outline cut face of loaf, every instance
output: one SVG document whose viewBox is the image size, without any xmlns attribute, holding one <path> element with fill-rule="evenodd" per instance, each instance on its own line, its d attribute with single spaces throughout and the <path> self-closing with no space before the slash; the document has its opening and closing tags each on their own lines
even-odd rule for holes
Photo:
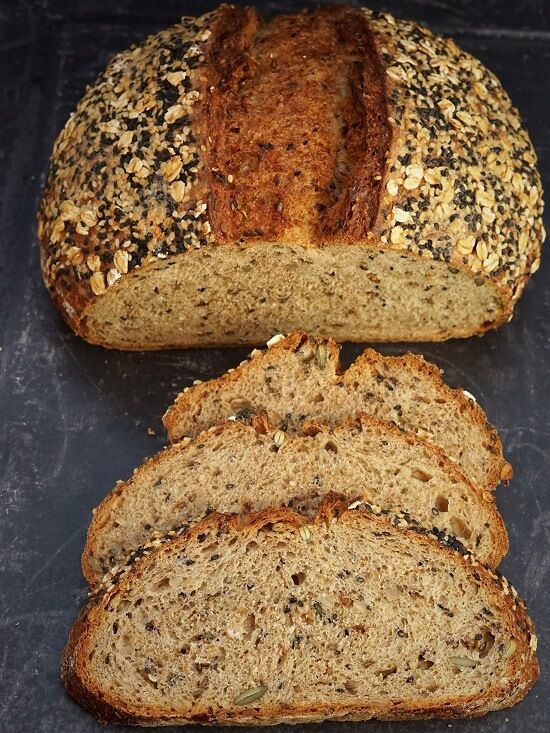
<svg viewBox="0 0 550 733">
<path fill-rule="evenodd" d="M 334 718 L 354 720 L 476 716 L 512 705 L 522 699 L 538 676 L 534 630 L 522 604 L 507 582 L 434 538 L 357 509 L 350 511 L 329 503 L 310 521 L 285 508 L 242 517 L 212 516 L 192 527 L 189 533 L 141 550 L 125 569 L 109 579 L 74 626 L 62 662 L 62 674 L 69 693 L 102 721 L 137 724 L 256 724 L 295 723 Z"/>
<path fill-rule="evenodd" d="M 192 436 L 241 412 L 265 411 L 273 422 L 291 432 L 299 432 L 305 420 L 317 420 L 333 425 L 361 411 L 392 421 L 404 429 L 415 433 L 437 445 L 483 488 L 494 488 L 500 481 L 512 478 L 512 468 L 504 459 L 500 438 L 481 408 L 461 390 L 449 388 L 442 380 L 439 369 L 419 356 L 409 353 L 399 357 L 388 357 L 368 348 L 344 373 L 339 362 L 339 346 L 332 340 L 317 340 L 302 332 L 296 332 L 285 338 L 276 336 L 267 352 L 254 351 L 249 361 L 220 377 L 186 389 L 163 417 L 170 438 L 173 442 L 184 436 Z"/>
<path fill-rule="evenodd" d="M 490 281 L 480 280 L 478 286 L 464 271 L 451 272 L 447 264 L 435 261 L 427 262 L 390 251 L 369 251 L 365 245 L 339 245 L 316 248 L 293 244 L 261 241 L 246 247 L 222 247 L 212 250 L 189 252 L 159 266 L 150 265 L 132 273 L 93 301 L 85 319 L 79 327 L 81 334 L 89 341 L 114 348 L 132 350 L 229 346 L 264 343 L 274 333 L 304 329 L 320 337 L 334 336 L 340 341 L 364 342 L 389 341 L 436 341 L 469 336 L 499 325 L 504 318 L 502 308 L 503 297 Z"/>
<path fill-rule="evenodd" d="M 282 431 L 260 424 L 256 428 L 232 421 L 201 434 L 193 441 L 172 446 L 142 465 L 126 483 L 119 483 L 94 513 L 82 559 L 83 572 L 91 584 L 96 584 L 106 571 L 119 564 L 154 533 L 165 533 L 213 511 L 240 513 L 272 506 L 288 506 L 306 514 L 313 514 L 329 492 L 337 492 L 352 499 L 362 497 L 383 508 L 402 510 L 423 525 L 457 537 L 469 550 L 495 567 L 506 552 L 508 545 L 506 531 L 491 494 L 474 485 L 437 449 L 385 422 L 364 415 L 331 430 L 320 426 L 309 426 L 309 436 L 286 436 Z"/>
<path fill-rule="evenodd" d="M 517 113 L 495 76 L 452 42 L 414 23 L 360 8 L 334 7 L 263 20 L 254 9 L 225 5 L 199 18 L 189 18 L 116 56 L 84 96 L 56 142 L 39 215 L 43 277 L 65 319 L 77 333 L 92 342 L 127 350 L 262 343 L 273 333 L 299 328 L 349 341 L 435 341 L 481 333 L 508 321 L 530 275 L 538 269 L 543 235 L 541 186 L 533 147 Z"/>
</svg>

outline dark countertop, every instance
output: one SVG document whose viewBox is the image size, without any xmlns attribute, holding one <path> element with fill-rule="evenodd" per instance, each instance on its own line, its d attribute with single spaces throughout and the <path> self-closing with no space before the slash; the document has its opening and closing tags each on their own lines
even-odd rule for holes
<svg viewBox="0 0 550 733">
<path fill-rule="evenodd" d="M 0 474 L 0 730 L 10 733 L 83 733 L 104 730 L 65 695 L 58 674 L 59 658 L 67 633 L 87 593 L 78 562 L 91 510 L 114 484 L 165 443 L 160 417 L 177 392 L 196 378 L 207 379 L 240 362 L 247 350 L 182 351 L 139 354 L 106 351 L 78 340 L 59 320 L 39 277 L 34 216 L 52 142 L 84 89 L 115 52 L 187 14 L 197 14 L 216 5 L 212 2 L 105 0 L 0 0 L 0 157 L 0 178 L 3 231 L 0 264 Z M 510 486 L 498 489 L 497 500 L 510 532 L 511 547 L 502 569 L 526 599 L 539 632 L 541 679 L 525 701 L 515 708 L 474 721 L 408 723 L 324 724 L 323 733 L 346 729 L 375 731 L 544 732 L 550 729 L 550 383 L 550 255 L 529 286 L 512 323 L 479 339 L 410 346 L 444 367 L 447 380 L 474 393 L 500 431 L 516 475 Z M 538 152 L 546 188 L 550 190 L 550 7 L 547 1 L 392 0 L 370 4 L 423 21 L 450 35 L 498 74 L 523 115 Z M 315 3 L 258 3 L 265 10 L 292 10 Z M 346 362 L 362 350 L 357 344 L 343 349 Z M 399 353 L 406 348 L 396 344 L 381 347 L 386 353 Z"/>
</svg>

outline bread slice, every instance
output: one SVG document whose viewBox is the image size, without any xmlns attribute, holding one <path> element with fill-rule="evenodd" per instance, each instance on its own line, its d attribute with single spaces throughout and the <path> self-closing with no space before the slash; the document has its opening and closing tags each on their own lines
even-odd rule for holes
<svg viewBox="0 0 550 733">
<path fill-rule="evenodd" d="M 240 411 L 266 411 L 273 422 L 297 433 L 305 420 L 319 420 L 333 425 L 360 411 L 388 420 L 433 442 L 462 467 L 469 477 L 485 488 L 494 488 L 501 480 L 508 481 L 512 476 L 512 467 L 504 460 L 502 445 L 497 432 L 475 400 L 461 389 L 452 389 L 443 382 L 439 368 L 411 352 L 399 357 L 382 355 L 369 348 L 344 372 L 339 364 L 340 347 L 332 340 L 318 340 L 298 331 L 286 337 L 274 337 L 267 351 L 253 351 L 250 360 L 220 377 L 185 389 L 163 417 L 170 438 L 173 442 L 184 436 L 192 436 Z"/>
<path fill-rule="evenodd" d="M 117 574 L 109 578 L 73 627 L 62 661 L 62 675 L 70 695 L 104 722 L 156 725 L 195 723 L 220 725 L 294 723 L 332 719 L 342 720 L 470 717 L 511 706 L 523 698 L 538 676 L 534 629 L 518 596 L 506 581 L 479 564 L 454 541 L 451 547 L 403 518 L 384 519 L 369 512 L 370 506 L 352 509 L 332 499 L 312 520 L 282 508 L 242 516 L 212 515 L 179 536 L 144 547 Z"/>
<path fill-rule="evenodd" d="M 507 534 L 490 492 L 485 492 L 471 482 L 436 448 L 384 421 L 362 415 L 330 430 L 322 425 L 308 424 L 308 435 L 288 436 L 259 419 L 254 427 L 237 422 L 229 422 L 201 434 L 194 441 L 178 444 L 160 453 L 141 466 L 127 482 L 120 482 L 95 511 L 89 530 L 82 560 L 84 575 L 92 585 L 98 583 L 104 573 L 120 563 L 155 532 L 164 533 L 213 511 L 242 512 L 273 506 L 288 506 L 307 514 L 314 513 L 329 491 L 337 491 L 351 498 L 364 497 L 386 509 L 399 508 L 423 524 L 457 536 L 470 550 L 492 566 L 499 564 L 508 547 Z"/>
</svg>

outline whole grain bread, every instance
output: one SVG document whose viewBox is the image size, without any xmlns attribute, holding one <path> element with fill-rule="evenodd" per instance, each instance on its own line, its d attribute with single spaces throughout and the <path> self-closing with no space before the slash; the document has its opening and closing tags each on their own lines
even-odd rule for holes
<svg viewBox="0 0 550 733">
<path fill-rule="evenodd" d="M 512 466 L 504 459 L 502 445 L 497 432 L 473 397 L 459 389 L 452 389 L 443 382 L 441 370 L 412 352 L 399 357 L 385 356 L 369 348 L 344 372 L 339 361 L 340 347 L 332 340 L 318 340 L 302 332 L 294 332 L 284 339 L 281 335 L 270 340 L 268 351 L 255 350 L 248 361 L 218 378 L 186 388 L 163 417 L 170 439 L 175 442 L 184 436 L 191 436 L 234 415 L 259 411 L 268 412 L 271 422 L 291 432 L 299 432 L 305 420 L 317 420 L 333 425 L 360 411 L 394 422 L 406 431 L 411 431 L 437 445 L 483 488 L 491 489 L 512 477 Z"/>
<path fill-rule="evenodd" d="M 65 319 L 78 334 L 94 343 L 128 350 L 261 343 L 274 333 L 300 328 L 350 341 L 439 340 L 481 333 L 508 320 L 529 276 L 538 269 L 543 235 L 541 189 L 534 150 L 517 113 L 496 77 L 453 42 L 411 22 L 359 8 L 335 7 L 262 20 L 254 9 L 227 5 L 199 18 L 189 18 L 116 56 L 86 93 L 56 141 L 39 214 L 43 277 Z"/>
<path fill-rule="evenodd" d="M 496 567 L 508 549 L 507 534 L 491 493 L 478 488 L 438 449 L 384 421 L 362 415 L 331 429 L 310 422 L 305 436 L 290 436 L 272 427 L 264 420 L 257 420 L 254 426 L 232 421 L 210 429 L 192 441 L 176 444 L 144 463 L 127 482 L 119 482 L 94 512 L 82 558 L 83 573 L 91 585 L 97 584 L 105 573 L 123 562 L 127 556 L 155 533 L 163 534 L 214 511 L 239 513 L 274 506 L 287 506 L 309 515 L 313 514 L 330 491 L 338 492 L 350 498 L 365 498 L 386 510 L 402 511 L 425 526 L 436 528 L 440 533 L 454 535 L 482 560 Z"/>
<path fill-rule="evenodd" d="M 370 506 L 351 509 L 332 499 L 312 520 L 282 508 L 241 516 L 213 515 L 193 526 L 187 533 L 142 547 L 121 571 L 107 578 L 73 628 L 62 661 L 62 675 L 68 692 L 85 708 L 104 722 L 156 725 L 195 723 L 219 725 L 293 723 L 334 719 L 342 720 L 473 717 L 510 706 L 521 700 L 538 677 L 535 631 L 522 603 L 508 583 L 479 564 L 454 541 L 452 547 L 399 516 L 390 521 L 370 513 Z"/>
</svg>

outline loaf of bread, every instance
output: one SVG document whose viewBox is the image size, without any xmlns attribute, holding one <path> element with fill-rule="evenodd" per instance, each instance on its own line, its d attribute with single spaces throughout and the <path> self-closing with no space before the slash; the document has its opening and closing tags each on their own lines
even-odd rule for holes
<svg viewBox="0 0 550 733">
<path fill-rule="evenodd" d="M 510 706 L 522 699 L 537 678 L 536 637 L 523 605 L 508 583 L 479 564 L 453 541 L 453 550 L 429 533 L 397 516 L 391 522 L 369 513 L 370 506 L 350 510 L 334 501 L 322 507 L 318 517 L 309 520 L 287 509 L 271 509 L 244 517 L 215 514 L 193 526 L 188 533 L 140 548 L 124 568 L 108 578 L 73 628 L 62 662 L 62 674 L 69 693 L 103 722 L 157 725 L 196 723 L 220 725 L 294 723 L 332 719 L 344 720 L 472 717 Z"/>
<path fill-rule="evenodd" d="M 530 275 L 538 268 L 543 237 L 541 188 L 534 151 L 518 115 L 495 76 L 453 42 L 411 22 L 359 8 L 335 7 L 262 20 L 253 8 L 223 6 L 200 18 L 189 18 L 115 57 L 86 93 L 56 141 L 39 215 L 43 277 L 65 319 L 78 334 L 94 343 L 128 350 L 261 343 L 274 333 L 301 329 L 350 341 L 439 340 L 481 333 L 508 321 Z"/>
<path fill-rule="evenodd" d="M 420 356 L 409 353 L 400 357 L 384 356 L 369 348 L 345 371 L 341 369 L 339 359 L 340 347 L 331 339 L 323 341 L 297 331 L 286 338 L 278 336 L 270 340 L 267 351 L 254 350 L 249 360 L 220 377 L 185 389 L 163 417 L 170 439 L 175 442 L 185 436 L 190 437 L 233 416 L 261 412 L 269 414 L 271 422 L 289 432 L 299 432 L 305 421 L 315 420 L 334 425 L 359 412 L 365 412 L 393 422 L 439 446 L 468 476 L 482 487 L 491 489 L 512 477 L 512 466 L 504 459 L 501 438 L 473 397 L 462 390 L 449 388 L 442 380 L 440 370 Z"/>
<path fill-rule="evenodd" d="M 193 440 L 172 446 L 143 464 L 128 481 L 119 483 L 94 512 L 82 558 L 83 573 L 91 585 L 97 584 L 105 572 L 122 563 L 129 554 L 149 539 L 153 533 L 163 534 L 213 511 L 241 513 L 273 506 L 287 506 L 311 516 L 329 492 L 339 492 L 351 499 L 364 498 L 385 510 L 401 511 L 423 525 L 456 537 L 484 562 L 496 567 L 508 549 L 507 534 L 491 493 L 477 487 L 438 449 L 388 423 L 363 415 L 331 430 L 321 425 L 308 424 L 306 436 L 288 436 L 259 419 L 253 427 L 234 421 L 211 429 Z"/>
</svg>

